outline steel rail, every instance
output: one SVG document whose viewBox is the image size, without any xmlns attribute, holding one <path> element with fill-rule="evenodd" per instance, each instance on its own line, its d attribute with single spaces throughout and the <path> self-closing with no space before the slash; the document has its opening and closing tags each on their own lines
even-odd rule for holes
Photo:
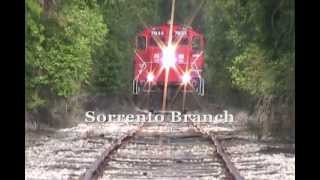
<svg viewBox="0 0 320 180">
<path fill-rule="evenodd" d="M 244 180 L 244 178 L 239 172 L 230 159 L 226 153 L 225 153 L 223 148 L 215 134 L 210 134 L 195 123 L 192 122 L 193 127 L 204 136 L 207 137 L 209 137 L 211 141 L 216 148 L 217 153 L 220 157 L 229 173 L 232 177 L 235 180 Z"/>
<path fill-rule="evenodd" d="M 93 180 L 97 179 L 102 172 L 105 164 L 106 160 L 108 160 L 109 156 L 114 152 L 121 146 L 126 142 L 132 138 L 140 131 L 143 126 L 143 124 L 136 129 L 132 131 L 128 134 L 126 134 L 120 137 L 117 141 L 117 142 L 113 144 L 105 150 L 102 154 L 93 164 L 85 173 L 84 175 L 80 177 L 80 180 Z"/>
</svg>

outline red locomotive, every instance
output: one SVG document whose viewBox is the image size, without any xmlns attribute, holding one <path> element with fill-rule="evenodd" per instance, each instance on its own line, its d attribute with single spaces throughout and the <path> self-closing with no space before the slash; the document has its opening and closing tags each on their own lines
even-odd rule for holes
<svg viewBox="0 0 320 180">
<path fill-rule="evenodd" d="M 204 59 L 204 36 L 200 33 L 195 31 L 190 27 L 186 27 L 181 25 L 173 24 L 170 33 L 170 24 L 163 24 L 158 26 L 154 26 L 145 29 L 136 36 L 136 50 L 134 60 L 133 94 L 135 95 L 147 92 L 153 92 L 160 88 L 161 90 L 163 88 L 165 83 L 167 83 L 168 87 L 180 87 L 184 85 L 184 92 L 195 92 L 200 96 L 204 96 L 204 81 L 203 77 Z"/>
</svg>

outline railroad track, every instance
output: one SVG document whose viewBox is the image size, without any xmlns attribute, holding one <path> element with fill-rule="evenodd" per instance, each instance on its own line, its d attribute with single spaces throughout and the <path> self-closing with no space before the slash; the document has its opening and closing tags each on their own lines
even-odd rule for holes
<svg viewBox="0 0 320 180">
<path fill-rule="evenodd" d="M 223 150 L 216 136 L 205 132 L 201 127 L 194 123 L 175 123 L 169 121 L 171 115 L 165 115 L 165 122 L 146 122 L 134 131 L 126 135 L 120 137 L 112 146 L 105 150 L 102 154 L 87 170 L 80 179 L 83 180 L 102 179 L 100 180 L 109 179 L 231 179 L 240 180 L 244 179 L 239 173 Z"/>
</svg>

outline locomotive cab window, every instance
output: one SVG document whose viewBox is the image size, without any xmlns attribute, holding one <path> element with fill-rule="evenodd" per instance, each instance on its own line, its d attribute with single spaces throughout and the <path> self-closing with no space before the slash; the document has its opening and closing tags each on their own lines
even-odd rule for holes
<svg viewBox="0 0 320 180">
<path fill-rule="evenodd" d="M 182 38 L 179 43 L 179 45 L 187 46 L 189 43 L 189 42 L 188 38 Z"/>
<path fill-rule="evenodd" d="M 136 45 L 137 49 L 142 50 L 144 50 L 146 47 L 146 38 L 143 36 L 138 36 L 136 41 Z"/>
<path fill-rule="evenodd" d="M 155 39 L 158 38 L 158 40 L 159 40 L 164 43 L 165 43 L 165 39 L 162 37 L 151 37 L 149 38 L 149 42 L 148 46 L 158 47 L 156 46 L 158 46 Z"/>
<path fill-rule="evenodd" d="M 148 42 L 149 46 L 156 46 L 156 44 L 155 40 L 151 37 L 150 36 L 149 43 Z"/>
<path fill-rule="evenodd" d="M 201 42 L 200 37 L 196 36 L 197 37 L 193 37 L 192 42 L 192 50 L 197 53 L 199 53 L 201 50 Z"/>
</svg>

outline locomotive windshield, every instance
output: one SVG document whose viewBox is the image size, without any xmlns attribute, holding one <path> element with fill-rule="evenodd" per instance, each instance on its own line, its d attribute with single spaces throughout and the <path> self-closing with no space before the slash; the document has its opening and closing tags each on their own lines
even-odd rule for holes
<svg viewBox="0 0 320 180">
<path fill-rule="evenodd" d="M 187 46 L 189 43 L 189 42 L 188 38 L 182 38 L 179 43 L 179 45 Z M 177 38 L 177 40 L 178 40 L 178 39 Z"/>
<path fill-rule="evenodd" d="M 146 48 L 146 38 L 143 36 L 138 36 L 137 39 L 137 43 L 136 41 L 137 45 L 136 43 L 137 49 L 138 49 L 142 50 Z"/>
<path fill-rule="evenodd" d="M 195 53 L 199 53 L 201 50 L 201 41 L 199 36 L 195 36 L 192 41 L 192 48 Z"/>
<path fill-rule="evenodd" d="M 158 46 L 154 38 L 152 37 L 150 37 L 149 40 L 149 46 Z M 164 37 L 158 37 L 160 36 L 156 37 L 163 42 L 165 42 L 165 41 Z"/>
</svg>

